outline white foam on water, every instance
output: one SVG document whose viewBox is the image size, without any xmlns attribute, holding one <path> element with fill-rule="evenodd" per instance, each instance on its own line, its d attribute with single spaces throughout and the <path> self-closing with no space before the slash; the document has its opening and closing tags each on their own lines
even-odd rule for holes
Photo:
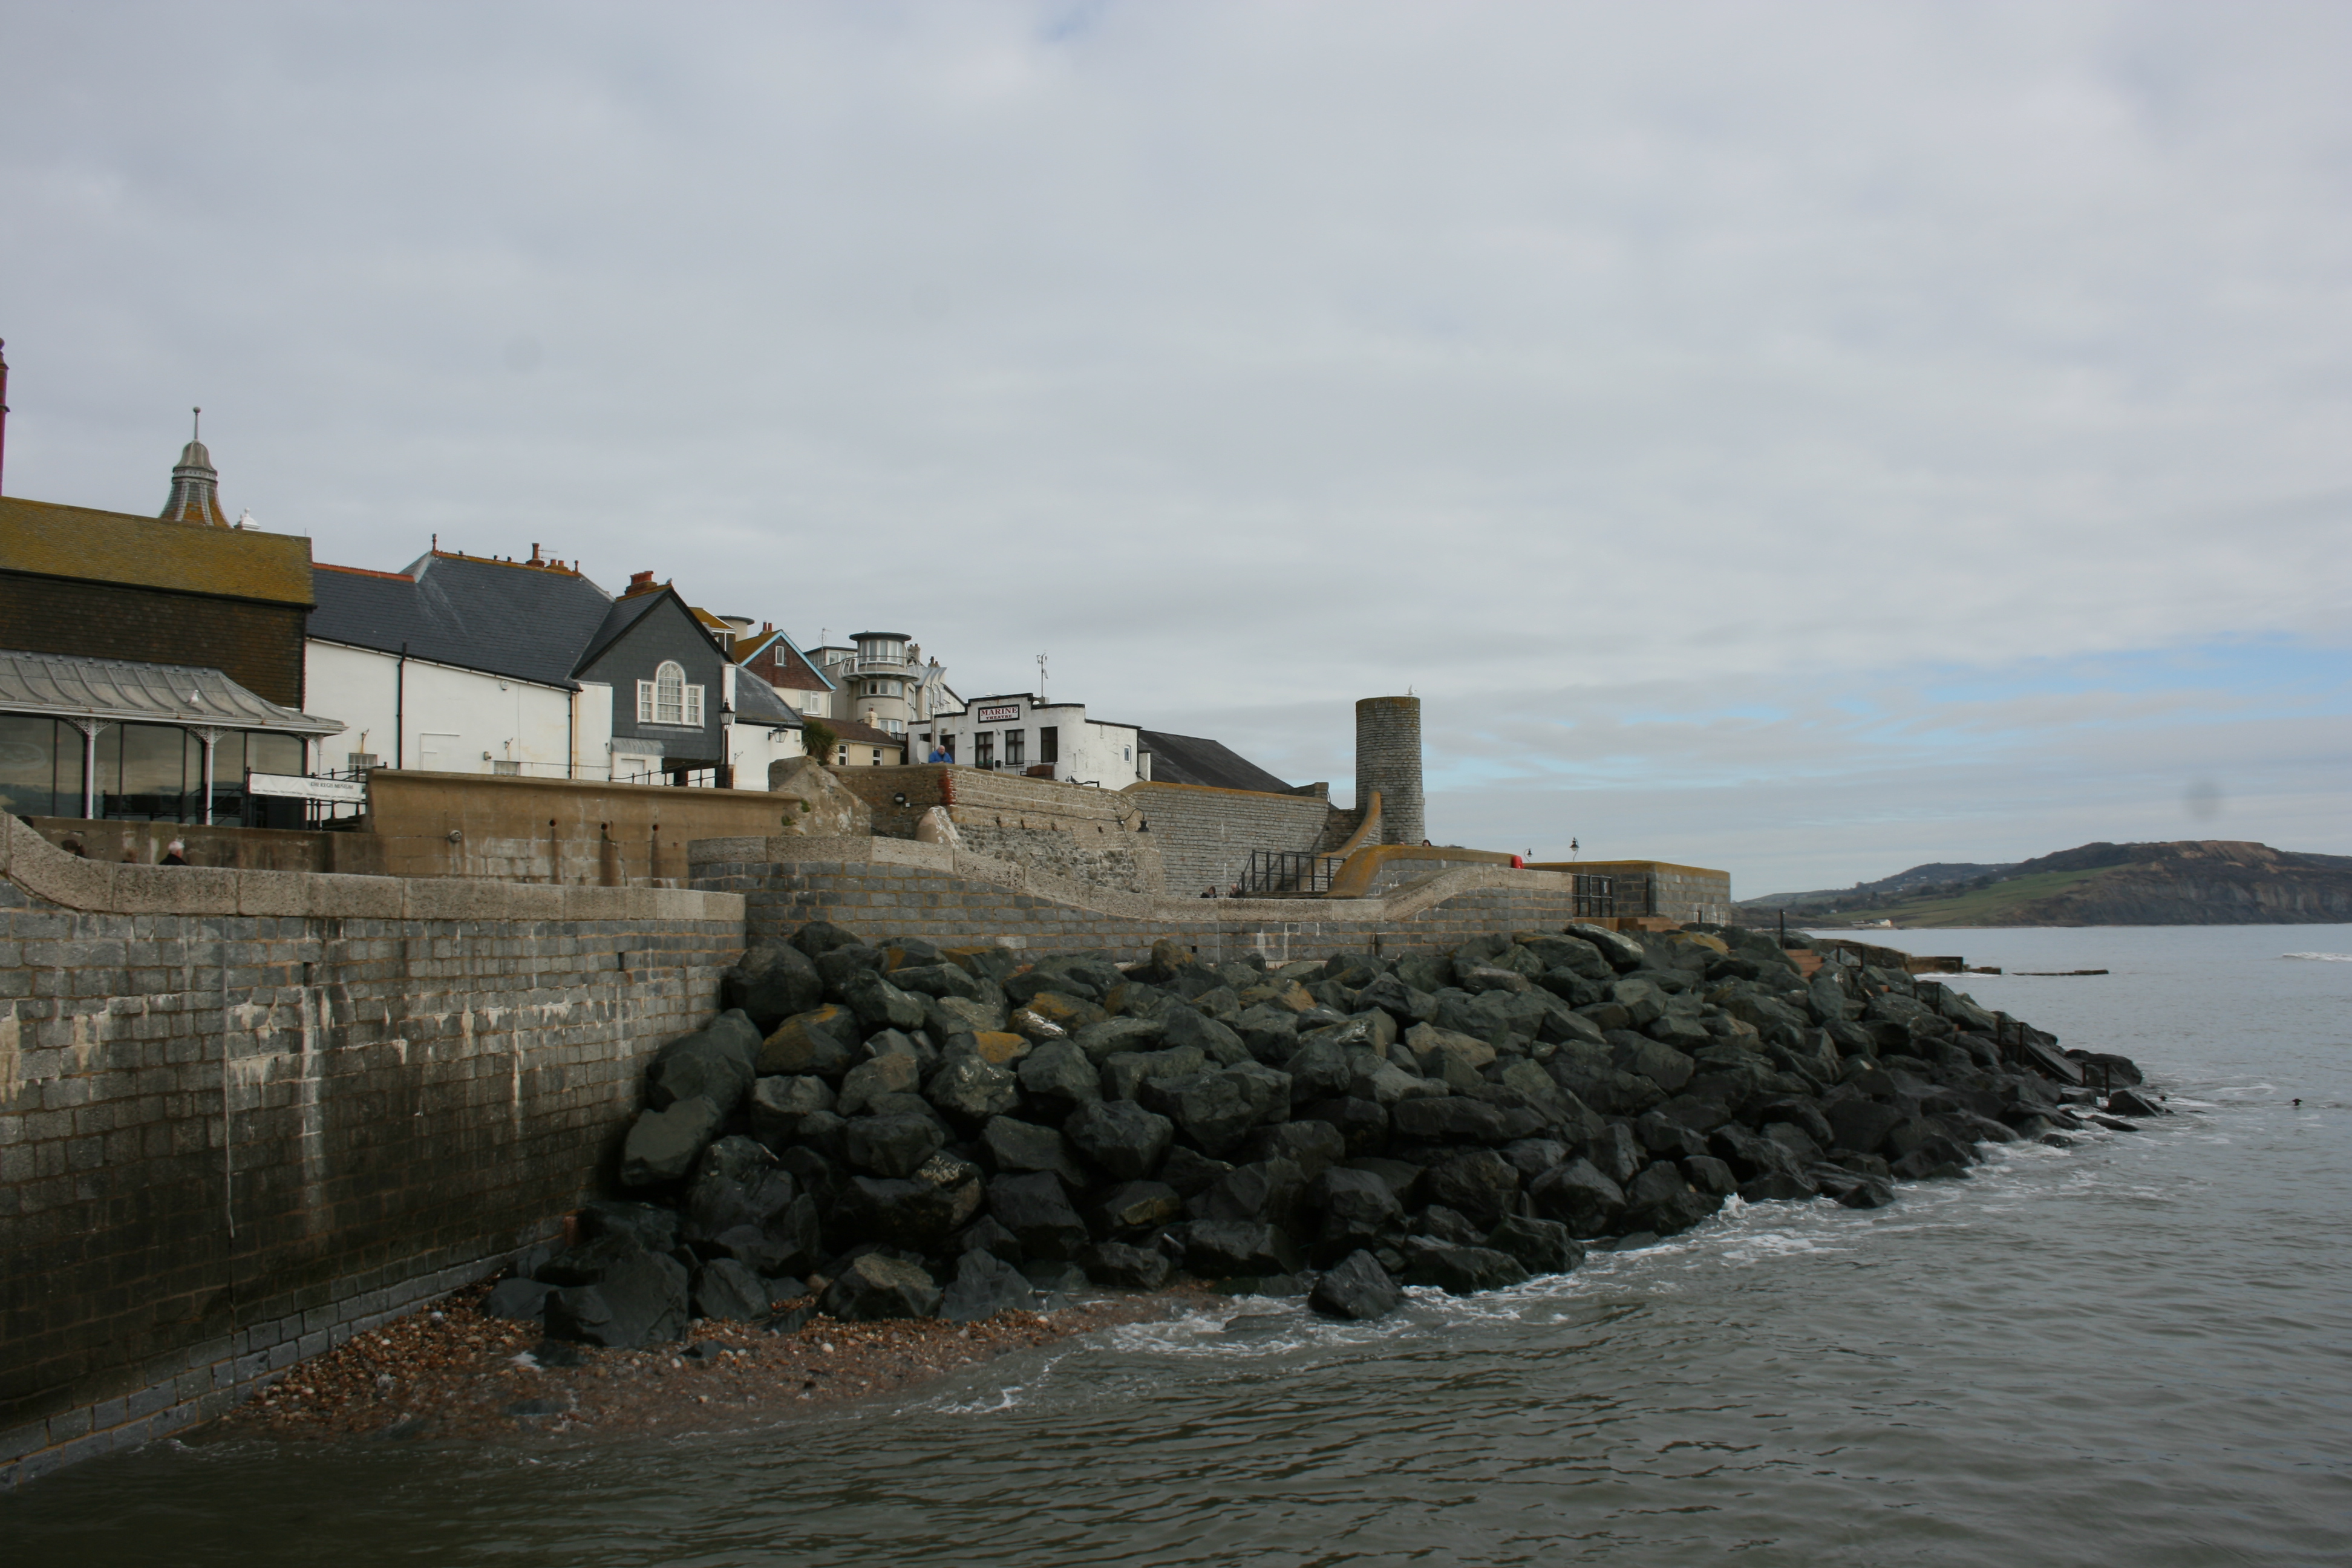
<svg viewBox="0 0 2352 1568">
<path fill-rule="evenodd" d="M 2327 962 L 2352 963 L 2352 953 L 2339 953 L 2309 952 L 2290 952 L 2280 955 L 2283 959 L 2291 960 Z"/>
</svg>

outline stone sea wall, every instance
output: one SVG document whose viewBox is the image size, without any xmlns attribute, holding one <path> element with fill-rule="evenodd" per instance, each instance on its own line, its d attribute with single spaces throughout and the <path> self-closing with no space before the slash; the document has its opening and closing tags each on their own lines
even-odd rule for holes
<svg viewBox="0 0 2352 1568">
<path fill-rule="evenodd" d="M 0 818 L 0 1484 L 183 1427 L 218 1413 L 277 1369 L 488 1270 L 593 1191 L 638 1099 L 645 1061 L 660 1043 L 709 1018 L 719 971 L 741 949 L 742 901 L 722 894 L 122 865 L 68 858 L 13 818 Z"/>
</svg>

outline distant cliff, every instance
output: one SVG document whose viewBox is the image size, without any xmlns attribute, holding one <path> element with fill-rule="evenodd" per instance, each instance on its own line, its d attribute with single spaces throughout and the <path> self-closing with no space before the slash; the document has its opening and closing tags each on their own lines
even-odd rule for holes
<svg viewBox="0 0 2352 1568">
<path fill-rule="evenodd" d="M 1824 925 L 1891 919 L 1899 926 L 2032 926 L 2300 923 L 2352 923 L 2352 857 L 2290 852 L 2247 841 L 2184 841 L 2122 845 L 2100 842 L 2013 865 L 1925 867 L 1850 889 L 1776 896 L 1741 906 L 1754 915 L 1778 914 Z M 1940 881 L 1920 874 L 1946 871 L 1975 874 Z"/>
</svg>

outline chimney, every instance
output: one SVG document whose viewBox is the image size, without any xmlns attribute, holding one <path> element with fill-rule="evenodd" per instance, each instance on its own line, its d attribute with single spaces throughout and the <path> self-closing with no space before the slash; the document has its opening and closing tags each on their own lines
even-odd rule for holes
<svg viewBox="0 0 2352 1568">
<path fill-rule="evenodd" d="M 624 598 L 655 591 L 654 574 L 650 570 L 632 573 Z"/>
<path fill-rule="evenodd" d="M 542 566 L 548 563 L 541 557 L 541 545 L 538 542 L 534 542 L 532 547 L 532 553 L 527 564 L 533 566 Z"/>
</svg>

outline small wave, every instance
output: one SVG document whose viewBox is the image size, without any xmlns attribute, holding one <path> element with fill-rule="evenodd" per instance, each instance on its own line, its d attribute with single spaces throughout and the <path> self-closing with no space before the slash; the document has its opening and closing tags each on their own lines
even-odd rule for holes
<svg viewBox="0 0 2352 1568">
<path fill-rule="evenodd" d="M 2280 957 L 2290 960 L 2352 963 L 2352 953 L 2306 952 L 2284 953 Z"/>
</svg>

